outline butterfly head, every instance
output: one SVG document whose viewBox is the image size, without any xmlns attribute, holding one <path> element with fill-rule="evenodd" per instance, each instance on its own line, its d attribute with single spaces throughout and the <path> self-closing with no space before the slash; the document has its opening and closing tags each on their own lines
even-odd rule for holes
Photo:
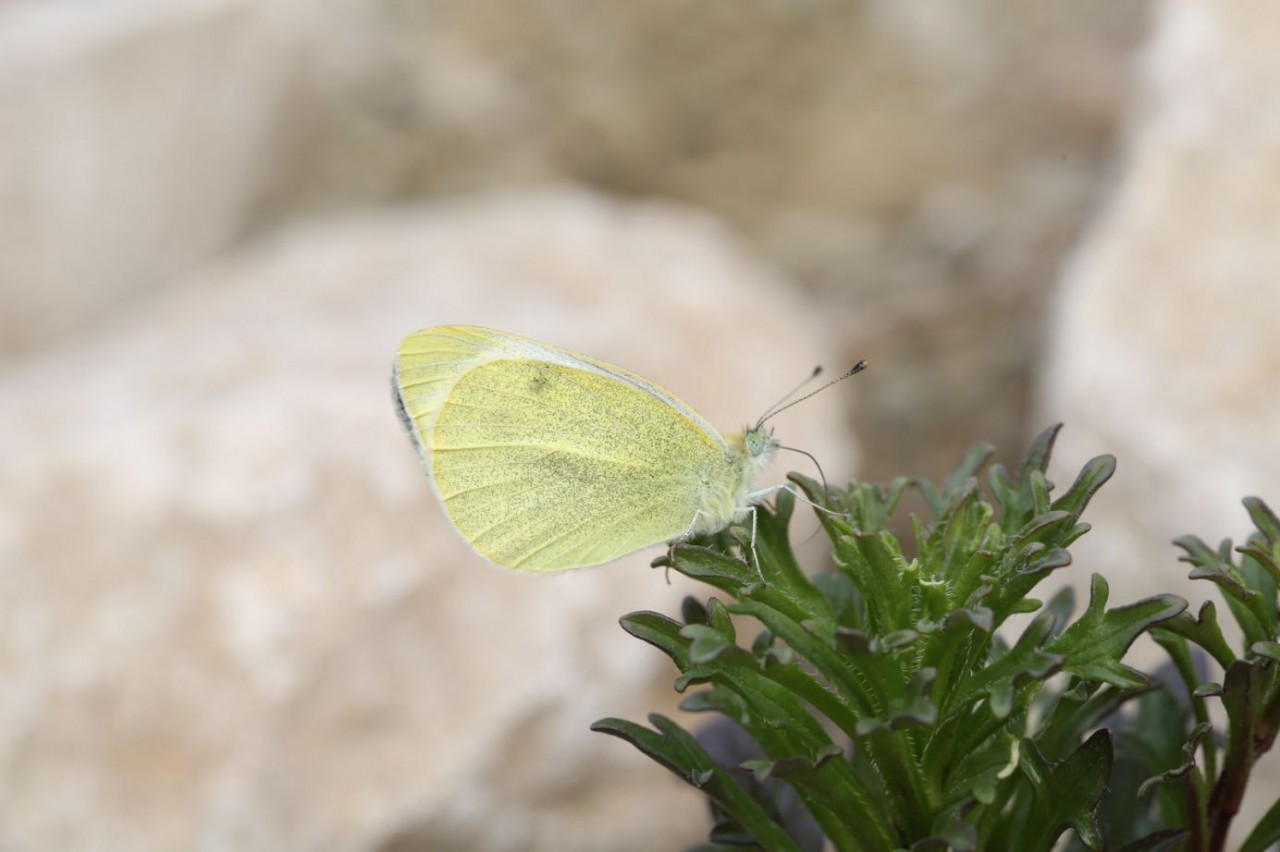
<svg viewBox="0 0 1280 852">
<path fill-rule="evenodd" d="M 780 445 L 779 440 L 775 437 L 773 428 L 758 423 L 755 427 L 745 430 L 742 437 L 743 445 L 747 458 L 758 472 L 771 463 Z"/>
<path fill-rule="evenodd" d="M 798 398 L 794 398 L 796 393 L 821 373 L 821 367 L 816 367 L 807 379 L 771 407 L 756 421 L 755 425 L 745 430 L 740 436 L 745 457 L 758 472 L 770 463 L 781 446 L 772 428 L 765 425 L 767 420 L 784 410 L 807 399 L 826 388 L 865 369 L 867 365 L 865 361 L 860 361 L 849 370 L 818 388 Z"/>
</svg>

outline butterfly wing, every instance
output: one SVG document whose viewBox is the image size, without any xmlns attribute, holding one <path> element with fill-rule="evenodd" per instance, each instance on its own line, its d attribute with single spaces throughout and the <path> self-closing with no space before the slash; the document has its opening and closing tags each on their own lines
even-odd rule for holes
<svg viewBox="0 0 1280 852">
<path fill-rule="evenodd" d="M 724 481 L 729 474 L 725 440 L 682 402 L 641 378 L 596 361 L 512 335 L 483 329 L 450 327 L 411 334 L 402 347 L 396 375 L 401 409 L 427 464 L 439 496 L 455 526 L 481 554 L 501 565 L 526 571 L 551 571 L 600 564 L 644 547 L 678 537 L 689 529 L 709 484 Z"/>
<path fill-rule="evenodd" d="M 402 343 L 393 367 L 393 391 L 398 413 L 428 471 L 431 467 L 430 443 L 436 417 L 448 394 L 459 378 L 472 368 L 499 357 L 513 348 L 512 336 L 482 328 L 456 326 L 424 329 L 407 336 Z"/>
<path fill-rule="evenodd" d="M 429 469 L 430 439 L 437 414 L 455 383 L 471 369 L 489 361 L 526 359 L 547 362 L 598 374 L 630 386 L 663 403 L 707 434 L 726 452 L 728 447 L 720 433 L 683 401 L 648 380 L 617 367 L 576 353 L 506 332 L 471 326 L 443 326 L 424 329 L 408 335 L 402 343 L 393 368 L 393 390 L 399 414 Z"/>
</svg>

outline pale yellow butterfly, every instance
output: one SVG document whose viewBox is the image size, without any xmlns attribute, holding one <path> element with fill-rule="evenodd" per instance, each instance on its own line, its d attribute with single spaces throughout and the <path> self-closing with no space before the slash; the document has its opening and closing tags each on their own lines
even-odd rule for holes
<svg viewBox="0 0 1280 852">
<path fill-rule="evenodd" d="M 477 327 L 446 326 L 420 330 L 405 338 L 395 360 L 393 382 L 396 405 L 449 519 L 469 544 L 492 563 L 523 572 L 550 572 L 602 564 L 651 545 L 720 531 L 743 519 L 776 488 L 754 490 L 757 474 L 771 461 L 779 445 L 761 418 L 753 428 L 724 436 L 684 402 L 646 379 L 594 359 L 510 333 Z"/>
</svg>

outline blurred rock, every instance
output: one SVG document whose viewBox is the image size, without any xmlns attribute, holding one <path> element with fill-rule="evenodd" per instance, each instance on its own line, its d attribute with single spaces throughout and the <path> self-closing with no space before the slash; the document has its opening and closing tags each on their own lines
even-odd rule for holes
<svg viewBox="0 0 1280 852">
<path fill-rule="evenodd" d="M 310 75 L 290 134 L 291 166 L 273 199 L 276 215 L 393 195 L 433 194 L 570 177 L 614 192 L 679 199 L 713 211 L 739 229 L 791 278 L 821 296 L 842 331 L 847 361 L 866 356 L 891 380 L 868 387 L 856 412 L 871 478 L 944 473 L 972 441 L 994 441 L 1003 458 L 1017 458 L 1028 430 L 1031 379 L 1039 354 L 1043 298 L 1093 206 L 1127 90 L 1131 49 L 1144 31 L 1146 0 L 1081 0 L 1068 4 L 1025 3 L 1018 0 L 741 0 L 732 4 L 660 0 L 587 7 L 575 0 L 551 0 L 500 6 L 464 0 L 350 0 L 330 5 L 307 50 Z"/>
<path fill-rule="evenodd" d="M 1280 11 L 1266 2 L 1223 6 L 1198 0 L 1171 0 L 1162 7 L 1159 26 L 1146 55 L 1141 107 L 1129 131 L 1119 184 L 1060 285 L 1054 313 L 1055 343 L 1043 380 L 1045 416 L 1066 421 L 1059 452 L 1065 470 L 1097 452 L 1116 452 L 1120 465 L 1115 481 L 1100 493 L 1096 516 L 1109 522 L 1082 541 L 1091 555 L 1116 570 L 1117 594 L 1134 597 L 1174 584 L 1196 598 L 1209 591 L 1204 583 L 1185 581 L 1186 566 L 1174 563 L 1169 539 L 1191 531 L 1213 542 L 1249 528 L 1240 498 L 1255 493 L 1280 506 L 1280 395 L 1280 344 L 1273 330 L 1280 313 L 1280 239 L 1280 121 L 1256 105 L 1280 83 Z"/>
<path fill-rule="evenodd" d="M 0 231 L 5 237 L 0 256 L 0 354 L 8 354 L 89 325 L 108 311 L 186 270 L 242 232 L 263 191 L 275 153 L 273 141 L 285 72 L 297 52 L 263 24 L 264 10 L 253 0 L 185 0 L 173 3 L 126 0 L 101 4 L 31 0 L 0 4 Z"/>
<path fill-rule="evenodd" d="M 12 240 L 0 260 L 0 347 L 9 352 L 83 327 L 239 236 L 297 217 L 369 204 L 571 179 L 620 194 L 676 199 L 709 209 L 736 228 L 794 281 L 822 295 L 845 343 L 845 361 L 867 356 L 892 380 L 869 388 L 855 416 L 872 446 L 868 475 L 942 474 L 970 441 L 994 441 L 1006 459 L 1019 453 L 1030 409 L 1030 378 L 1038 357 L 1042 296 L 1094 201 L 1128 78 L 1129 50 L 1142 31 L 1146 0 L 1078 0 L 1068 5 L 1009 0 L 836 0 L 741 0 L 732 4 L 662 0 L 590 6 L 571 0 L 496 5 L 463 0 L 268 0 L 119 0 L 86 8 L 69 0 L 12 0 L 0 13 L 0 227 Z"/>
<path fill-rule="evenodd" d="M 402 334 L 433 323 L 479 322 L 552 340 L 650 375 L 729 429 L 754 417 L 817 362 L 833 363 L 824 317 L 758 265 L 722 227 L 702 215 L 659 204 L 620 204 L 568 190 L 527 196 L 475 198 L 313 223 L 266 241 L 41 355 L 0 371 L 0 435 L 8 459 L 0 488 L 0 598 L 5 684 L 0 693 L 0 846 L 8 850 L 444 850 L 570 850 L 678 848 L 706 835 L 701 798 L 625 744 L 586 730 L 597 717 L 673 710 L 672 668 L 662 655 L 619 630 L 617 617 L 638 608 L 673 611 L 689 586 L 647 568 L 650 552 L 606 569 L 530 579 L 483 565 L 445 523 L 388 400 L 388 366 Z M 820 456 L 833 480 L 850 475 L 854 449 L 838 415 L 852 382 L 778 418 L 779 434 Z"/>
<path fill-rule="evenodd" d="M 1256 494 L 1280 509 L 1280 341 L 1275 332 L 1280 310 L 1280 121 L 1271 104 L 1280 85 L 1280 7 L 1261 1 L 1220 5 L 1206 0 L 1165 0 L 1144 59 L 1144 85 L 1128 133 L 1117 187 L 1060 284 L 1053 313 L 1055 343 L 1042 381 L 1044 417 L 1065 420 L 1056 467 L 1065 481 L 1088 456 L 1107 451 L 1118 455 L 1118 474 L 1100 493 L 1087 517 L 1096 528 L 1076 546 L 1075 578 L 1083 584 L 1091 571 L 1105 572 L 1116 604 L 1172 590 L 1194 602 L 1219 598 L 1210 583 L 1189 580 L 1170 539 L 1193 532 L 1213 545 L 1228 535 L 1240 543 L 1251 526 L 1239 499 Z M 1253 801 L 1268 804 L 1279 786 L 1274 777 Z"/>
</svg>

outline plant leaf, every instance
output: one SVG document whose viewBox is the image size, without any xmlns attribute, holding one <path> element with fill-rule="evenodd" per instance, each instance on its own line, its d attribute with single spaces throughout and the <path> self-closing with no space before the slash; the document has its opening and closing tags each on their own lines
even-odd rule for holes
<svg viewBox="0 0 1280 852">
<path fill-rule="evenodd" d="M 1102 849 L 1102 837 L 1096 822 L 1095 812 L 1109 776 L 1112 760 L 1112 749 L 1109 731 L 1100 728 L 1065 760 L 1055 764 L 1046 760 L 1032 740 L 1023 740 L 1022 771 L 1033 787 L 1037 807 L 1026 838 L 1028 849 L 1046 848 L 1064 828 L 1071 828 L 1089 849 Z"/>
<path fill-rule="evenodd" d="M 659 714 L 650 714 L 649 719 L 657 731 L 622 719 L 610 718 L 600 719 L 590 729 L 623 739 L 701 791 L 733 818 L 766 849 L 776 849 L 782 852 L 799 852 L 798 847 L 771 815 L 738 784 L 727 770 L 719 766 L 694 737 L 668 718 Z"/>
<path fill-rule="evenodd" d="M 1100 574 L 1094 574 L 1092 579 L 1091 598 L 1086 612 L 1048 645 L 1048 650 L 1066 657 L 1065 670 L 1084 679 L 1103 682 L 1124 689 L 1138 689 L 1147 685 L 1148 679 L 1144 674 L 1121 664 L 1120 660 L 1136 637 L 1153 625 L 1172 618 L 1186 608 L 1187 602 L 1173 595 L 1157 595 L 1124 607 L 1107 611 L 1105 607 L 1109 593 L 1108 586 Z"/>
</svg>

